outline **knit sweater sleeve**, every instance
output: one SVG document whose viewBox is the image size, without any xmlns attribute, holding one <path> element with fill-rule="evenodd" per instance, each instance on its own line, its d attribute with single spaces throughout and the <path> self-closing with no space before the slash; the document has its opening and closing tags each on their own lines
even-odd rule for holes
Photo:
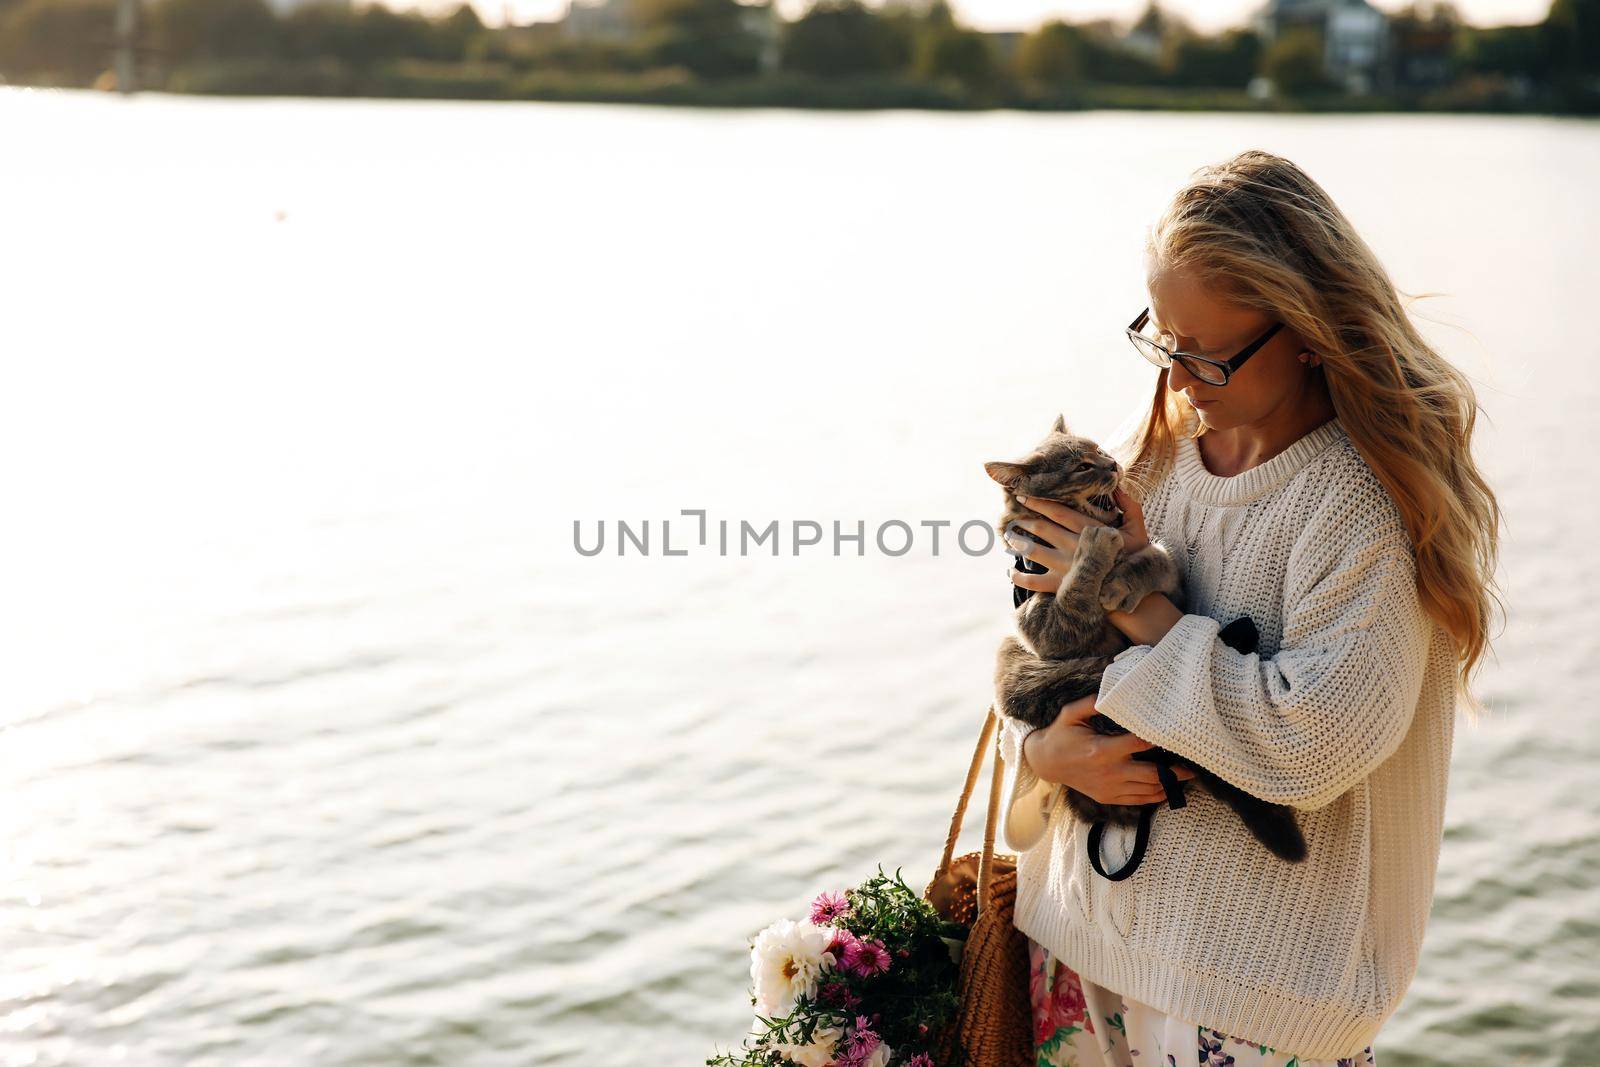
<svg viewBox="0 0 1600 1067">
<path fill-rule="evenodd" d="M 1332 507 L 1302 532 L 1289 556 L 1282 638 L 1275 655 L 1241 654 L 1219 640 L 1220 620 L 1188 613 L 1154 645 L 1134 645 L 1117 654 L 1102 676 L 1096 709 L 1144 739 L 1187 758 L 1260 799 L 1309 811 L 1325 807 L 1361 781 L 1397 750 L 1407 734 L 1421 690 L 1432 623 L 1419 602 L 1411 547 L 1397 519 Z"/>
<path fill-rule="evenodd" d="M 1022 752 L 1022 741 L 1034 727 L 1007 716 L 999 715 L 999 752 L 1004 764 L 1004 775 L 1001 786 L 1000 837 L 1004 846 L 1018 853 L 1026 851 L 1041 841 L 1048 822 L 1048 815 L 1060 786 L 1038 778 L 1027 764 Z"/>
</svg>

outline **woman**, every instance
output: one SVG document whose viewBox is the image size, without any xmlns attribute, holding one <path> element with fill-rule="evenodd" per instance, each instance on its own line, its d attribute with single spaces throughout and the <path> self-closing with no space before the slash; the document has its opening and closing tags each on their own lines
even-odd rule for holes
<svg viewBox="0 0 1600 1067">
<path fill-rule="evenodd" d="M 1322 188 L 1290 161 L 1258 150 L 1195 173 L 1151 232 L 1147 249 L 1148 314 L 1135 319 L 1133 345 L 1160 367 L 1151 408 L 1122 454 L 1142 501 L 1120 491 L 1128 550 L 1154 538 L 1172 552 L 1184 575 L 1183 610 L 1158 593 L 1111 620 L 1133 642 L 1106 669 L 1097 694 L 1071 703 L 1043 730 L 1006 719 L 1000 740 L 1006 764 L 1004 842 L 1020 854 L 1016 920 L 1031 948 L 1037 1062 L 1091 1067 L 1214 1064 L 1314 1067 L 1376 1063 L 1371 1043 L 1414 977 L 1433 892 L 1457 699 L 1475 709 L 1467 680 L 1485 652 L 1500 511 L 1469 450 L 1477 406 L 1470 383 L 1418 335 L 1378 260 Z M 1158 809 L 1141 867 L 1120 882 L 1097 876 L 1087 860 L 1085 827 L 1060 800 L 1062 782 L 1103 803 L 1142 804 L 1165 800 L 1154 766 L 1129 755 L 1155 745 L 1182 755 L 1259 798 L 1293 807 L 1309 852 L 1300 864 L 1278 860 L 1207 790 L 1190 786 L 1186 807 Z M 1021 524 L 1047 544 L 1012 546 L 1047 572 L 1011 571 L 1015 585 L 1053 593 L 1089 519 L 1052 501 L 1026 501 L 1039 515 Z M 1217 638 L 1220 625 L 1245 614 L 1259 627 L 1260 652 L 1242 655 Z M 1106 870 L 1121 866 L 1131 832 L 1113 827 L 1102 846 Z M 1096 735 L 1083 721 L 1098 711 L 1130 730 L 1130 737 Z"/>
</svg>

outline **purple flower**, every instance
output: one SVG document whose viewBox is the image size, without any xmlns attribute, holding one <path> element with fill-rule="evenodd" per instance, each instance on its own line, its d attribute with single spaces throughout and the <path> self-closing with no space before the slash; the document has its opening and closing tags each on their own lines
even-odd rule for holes
<svg viewBox="0 0 1600 1067">
<path fill-rule="evenodd" d="M 815 898 L 811 906 L 810 921 L 816 925 L 827 925 L 844 916 L 850 914 L 852 908 L 843 895 L 825 890 Z"/>
<path fill-rule="evenodd" d="M 1223 1052 L 1223 1046 L 1226 1035 L 1214 1029 L 1202 1026 L 1199 1030 L 1199 1045 L 1200 1063 L 1205 1067 L 1233 1067 L 1236 1058 Z"/>
</svg>

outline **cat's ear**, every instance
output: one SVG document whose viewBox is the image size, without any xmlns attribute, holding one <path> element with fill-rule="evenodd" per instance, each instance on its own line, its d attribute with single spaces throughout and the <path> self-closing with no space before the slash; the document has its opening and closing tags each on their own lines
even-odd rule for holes
<svg viewBox="0 0 1600 1067">
<path fill-rule="evenodd" d="M 1069 432 L 1064 420 L 1064 416 L 1059 413 L 1052 428 L 1052 432 L 1065 434 Z"/>
<path fill-rule="evenodd" d="M 984 463 L 984 468 L 993 480 L 1008 489 L 1014 489 L 1029 471 L 1028 465 L 1011 462 L 993 461 Z"/>
</svg>

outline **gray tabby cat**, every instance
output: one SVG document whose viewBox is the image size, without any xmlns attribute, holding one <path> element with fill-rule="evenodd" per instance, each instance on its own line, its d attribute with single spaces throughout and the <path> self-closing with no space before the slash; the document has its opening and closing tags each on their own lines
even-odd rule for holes
<svg viewBox="0 0 1600 1067">
<path fill-rule="evenodd" d="M 1108 619 L 1108 610 L 1132 610 L 1149 593 L 1159 591 L 1178 601 L 1181 581 L 1178 569 L 1164 548 L 1153 542 L 1131 554 L 1123 554 L 1122 516 L 1112 497 L 1124 474 L 1119 464 L 1090 439 L 1071 434 L 1059 415 L 1048 436 L 1021 462 L 987 462 L 984 470 L 1005 489 L 1006 507 L 998 528 L 1003 534 L 1016 519 L 1038 515 L 1015 501 L 1017 493 L 1061 503 L 1102 524 L 1083 528 L 1071 564 L 1056 594 L 1034 593 L 1021 601 L 1015 619 L 1018 636 L 1007 636 L 999 647 L 995 677 L 998 711 L 1034 727 L 1048 726 L 1065 703 L 1098 692 L 1101 675 L 1111 659 L 1130 642 Z M 1138 821 L 1139 805 L 1102 805 L 1082 793 L 1068 789 L 1069 802 L 1084 820 Z M 1099 733 L 1111 735 L 1128 732 L 1109 718 L 1097 713 L 1086 722 Z M 1019 528 L 1011 530 L 1012 536 L 1031 537 Z"/>
<path fill-rule="evenodd" d="M 1016 636 L 1007 636 L 999 648 L 995 675 L 997 711 L 1034 727 L 1049 726 L 1065 703 L 1098 692 L 1103 669 L 1130 641 L 1108 620 L 1107 611 L 1132 611 L 1147 594 L 1160 591 L 1180 605 L 1181 574 L 1166 550 L 1154 541 L 1132 553 L 1123 553 L 1122 513 L 1112 499 L 1125 474 L 1119 464 L 1090 439 L 1072 434 L 1060 415 L 1044 440 L 1021 462 L 986 462 L 985 471 L 1005 489 L 1006 507 L 998 527 L 1003 534 L 1017 518 L 1037 515 L 1016 502 L 1016 494 L 1059 502 L 1104 525 L 1087 525 L 1080 533 L 1070 566 L 1055 595 L 1016 588 Z M 1152 763 L 1178 763 L 1196 770 L 1196 780 L 1231 807 L 1261 842 L 1282 859 L 1298 863 L 1306 851 L 1292 808 L 1256 798 L 1191 761 L 1163 749 L 1151 749 Z M 1140 824 L 1145 805 L 1102 804 L 1068 786 L 1064 789 L 1070 807 L 1085 823 Z M 1098 712 L 1085 722 L 1099 734 L 1120 735 L 1128 730 Z M 1031 537 L 1018 526 L 1011 536 Z"/>
</svg>

